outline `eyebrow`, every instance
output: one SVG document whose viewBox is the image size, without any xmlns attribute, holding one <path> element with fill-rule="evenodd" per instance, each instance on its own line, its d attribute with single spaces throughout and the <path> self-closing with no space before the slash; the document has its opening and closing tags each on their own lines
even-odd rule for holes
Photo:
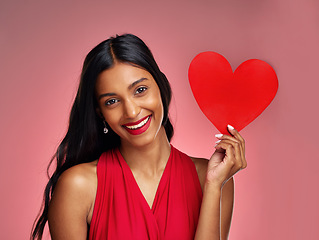
<svg viewBox="0 0 319 240">
<path fill-rule="evenodd" d="M 131 89 L 136 85 L 143 81 L 148 80 L 148 79 L 144 77 L 135 81 L 131 84 L 128 86 L 129 91 Z M 114 93 L 105 93 L 100 95 L 99 94 L 98 100 L 99 100 L 104 97 L 117 95 Z"/>
<path fill-rule="evenodd" d="M 144 77 L 134 82 L 130 85 L 129 85 L 128 89 L 132 89 L 134 86 L 143 81 L 148 80 L 148 79 Z"/>
</svg>

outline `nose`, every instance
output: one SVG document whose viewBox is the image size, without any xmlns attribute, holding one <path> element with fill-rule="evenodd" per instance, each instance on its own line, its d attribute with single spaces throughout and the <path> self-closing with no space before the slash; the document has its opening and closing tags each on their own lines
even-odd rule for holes
<svg viewBox="0 0 319 240">
<path fill-rule="evenodd" d="M 124 113 L 127 118 L 131 118 L 132 119 L 136 118 L 140 112 L 140 110 L 141 110 L 139 106 L 135 101 L 131 99 L 127 99 L 124 103 L 123 105 L 124 109 Z"/>
</svg>

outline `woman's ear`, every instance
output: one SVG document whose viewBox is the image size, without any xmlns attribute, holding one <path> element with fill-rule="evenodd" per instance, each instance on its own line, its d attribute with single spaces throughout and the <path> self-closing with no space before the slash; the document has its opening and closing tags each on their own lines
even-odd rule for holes
<svg viewBox="0 0 319 240">
<path fill-rule="evenodd" d="M 99 107 L 97 107 L 96 110 L 97 115 L 102 119 L 104 120 L 104 118 L 101 112 Z"/>
</svg>

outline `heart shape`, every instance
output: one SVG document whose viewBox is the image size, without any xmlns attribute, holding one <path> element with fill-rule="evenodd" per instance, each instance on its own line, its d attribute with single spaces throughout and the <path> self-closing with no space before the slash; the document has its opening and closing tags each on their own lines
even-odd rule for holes
<svg viewBox="0 0 319 240">
<path fill-rule="evenodd" d="M 251 59 L 244 62 L 238 66 L 234 73 L 228 61 L 220 54 L 213 52 L 202 52 L 195 57 L 190 64 L 188 73 L 190 85 L 194 96 L 201 110 L 220 132 L 224 134 L 228 134 L 227 127 L 228 123 L 240 131 L 262 113 L 271 102 L 275 96 L 278 88 L 278 80 L 275 72 L 271 66 L 265 62 L 257 59 Z"/>
</svg>

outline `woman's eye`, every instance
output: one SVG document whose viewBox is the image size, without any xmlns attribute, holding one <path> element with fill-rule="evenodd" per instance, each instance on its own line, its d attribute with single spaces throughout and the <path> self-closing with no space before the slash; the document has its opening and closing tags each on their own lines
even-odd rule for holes
<svg viewBox="0 0 319 240">
<path fill-rule="evenodd" d="M 106 107 L 107 106 L 109 106 L 114 104 L 119 101 L 115 99 L 111 99 L 105 102 Z"/>
<path fill-rule="evenodd" d="M 147 90 L 147 88 L 145 87 L 140 87 L 136 89 L 136 94 L 139 94 Z"/>
</svg>

